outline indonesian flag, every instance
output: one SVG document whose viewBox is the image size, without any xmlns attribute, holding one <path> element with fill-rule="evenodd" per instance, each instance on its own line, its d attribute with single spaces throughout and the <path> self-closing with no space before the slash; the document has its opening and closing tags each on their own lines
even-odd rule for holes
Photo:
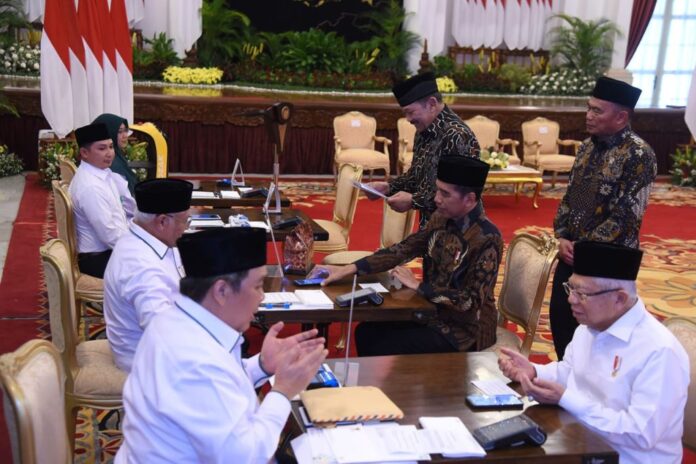
<svg viewBox="0 0 696 464">
<path fill-rule="evenodd" d="M 104 76 L 102 65 L 104 54 L 104 48 L 102 44 L 102 39 L 101 24 L 98 12 L 97 0 L 79 0 L 78 15 L 77 13 L 80 31 L 85 45 L 85 65 L 88 79 L 87 86 L 89 105 L 90 120 L 95 119 L 99 115 L 104 113 Z"/>
<path fill-rule="evenodd" d="M 71 71 L 77 79 L 85 72 L 82 66 L 84 54 L 79 38 L 76 34 L 76 22 L 74 5 L 71 0 L 46 0 L 44 18 L 44 33 L 42 34 L 40 67 L 41 79 L 41 101 L 42 111 L 51 128 L 61 137 L 65 136 L 75 128 L 86 123 L 84 119 L 85 101 L 81 101 L 79 91 L 74 96 L 71 75 Z"/>
<path fill-rule="evenodd" d="M 117 73 L 120 102 L 120 110 L 117 114 L 129 121 L 129 123 L 133 123 L 133 106 L 132 47 L 125 5 L 124 0 L 111 0 L 110 16 L 114 34 L 114 40 L 116 52 L 116 69 Z"/>
<path fill-rule="evenodd" d="M 519 46 L 520 40 L 520 8 L 520 0 L 502 0 L 505 10 L 505 25 L 504 40 L 509 49 L 512 50 L 519 48 L 524 48 Z"/>
<path fill-rule="evenodd" d="M 119 80 L 117 72 L 116 51 L 114 37 L 114 29 L 109 11 L 109 6 L 106 0 L 95 0 L 97 13 L 99 21 L 103 51 L 102 67 L 103 73 L 103 92 L 104 112 L 120 115 L 121 107 L 119 95 Z"/>
</svg>

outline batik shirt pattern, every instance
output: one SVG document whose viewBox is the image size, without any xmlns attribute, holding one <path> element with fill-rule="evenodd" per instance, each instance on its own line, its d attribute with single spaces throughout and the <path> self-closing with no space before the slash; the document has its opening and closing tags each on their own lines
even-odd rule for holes
<svg viewBox="0 0 696 464">
<path fill-rule="evenodd" d="M 554 222 L 555 236 L 573 241 L 588 240 L 614 243 L 635 248 L 639 246 L 639 232 L 643 216 L 646 209 L 652 184 L 657 174 L 657 164 L 653 149 L 628 127 L 603 141 L 594 136 L 584 141 L 580 148 L 570 175 L 568 189 L 559 206 Z"/>
<path fill-rule="evenodd" d="M 436 209 L 434 201 L 436 188 L 437 168 L 440 158 L 444 156 L 465 156 L 477 158 L 480 156 L 480 148 L 477 140 L 471 129 L 446 105 L 430 126 L 420 133 L 416 134 L 414 142 L 414 154 L 410 169 L 405 173 L 389 181 L 390 187 L 389 196 L 399 191 L 404 191 L 412 194 L 413 207 L 419 210 L 422 218 L 428 219 Z"/>
</svg>

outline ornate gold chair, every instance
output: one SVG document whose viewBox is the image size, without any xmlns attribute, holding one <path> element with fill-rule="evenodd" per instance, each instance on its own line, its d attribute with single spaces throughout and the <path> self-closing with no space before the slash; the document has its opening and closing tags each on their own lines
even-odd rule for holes
<svg viewBox="0 0 696 464">
<path fill-rule="evenodd" d="M 74 443 L 74 436 L 77 408 L 84 407 L 103 409 L 118 409 L 122 407 L 122 390 L 127 374 L 116 367 L 107 339 L 81 341 L 78 331 L 79 323 L 79 315 L 76 309 L 72 278 L 70 252 L 65 243 L 59 239 L 52 239 L 40 248 L 49 300 L 49 315 L 52 339 L 61 354 L 62 360 L 66 370 L 65 395 L 65 420 L 71 447 Z"/>
<path fill-rule="evenodd" d="M 524 152 L 523 157 L 523 164 L 541 171 L 552 171 L 552 187 L 555 183 L 557 173 L 571 172 L 581 141 L 569 139 L 563 140 L 559 139 L 560 128 L 558 123 L 542 117 L 537 118 L 522 123 L 522 131 Z M 573 156 L 561 154 L 559 146 L 572 147 L 573 151 Z"/>
<path fill-rule="evenodd" d="M 362 178 L 363 168 L 359 165 L 347 163 L 340 166 L 338 176 L 332 221 L 317 219 L 314 221 L 330 233 L 328 241 L 318 241 L 314 242 L 314 249 L 319 252 L 326 253 L 330 253 L 347 250 L 349 241 L 349 235 L 356 209 L 360 191 L 352 185 L 354 181 L 360 182 Z"/>
<path fill-rule="evenodd" d="M 147 122 L 146 123 L 129 125 L 129 128 L 136 133 L 136 137 L 144 139 L 148 141 L 148 161 L 144 162 L 133 161 L 129 162 L 129 166 L 134 169 L 141 168 L 147 169 L 147 178 L 166 178 L 168 175 L 168 147 L 167 142 L 162 133 L 154 124 Z"/>
<path fill-rule="evenodd" d="M 415 210 L 412 209 L 404 213 L 396 212 L 384 202 L 383 211 L 383 218 L 380 239 L 380 248 L 385 248 L 400 242 L 412 232 L 415 221 Z M 342 251 L 328 255 L 322 260 L 323 264 L 338 265 L 345 265 L 350 264 L 362 258 L 373 254 L 373 251 L 359 251 Z"/>
<path fill-rule="evenodd" d="M 510 138 L 504 139 L 499 139 L 500 129 L 500 123 L 481 115 L 477 115 L 464 121 L 474 133 L 482 149 L 488 149 L 492 146 L 496 151 L 500 150 L 505 151 L 506 147 L 510 147 L 510 157 L 508 161 L 510 165 L 520 165 L 521 161 L 517 154 L 517 146 L 519 146 L 519 142 Z"/>
<path fill-rule="evenodd" d="M 88 302 L 103 303 L 103 280 L 80 272 L 77 262 L 77 244 L 72 203 L 66 183 L 53 180 L 52 183 L 54 198 L 58 236 L 66 244 L 69 251 L 73 281 L 75 285 L 74 293 L 75 293 L 77 307 L 83 309 L 83 304 Z"/>
<path fill-rule="evenodd" d="M 60 180 L 66 184 L 70 185 L 69 184 L 77 171 L 77 167 L 75 163 L 71 160 L 63 158 L 59 162 Z"/>
<path fill-rule="evenodd" d="M 684 419 L 683 444 L 691 450 L 696 450 L 696 318 L 678 317 L 671 317 L 664 321 L 664 325 L 673 333 L 680 342 L 689 356 L 690 364 L 690 373 L 691 381 L 689 385 L 687 402 L 684 414 Z"/>
<path fill-rule="evenodd" d="M 392 141 L 384 137 L 376 136 L 377 125 L 376 119 L 357 111 L 352 111 L 334 118 L 334 140 L 335 144 L 334 167 L 334 174 L 336 178 L 338 167 L 345 163 L 351 163 L 361 166 L 366 171 L 370 171 L 370 180 L 374 170 L 383 169 L 388 180 L 390 172 L 390 158 L 388 148 Z M 383 144 L 383 152 L 375 150 L 375 141 Z"/>
<path fill-rule="evenodd" d="M 505 263 L 504 279 L 498 300 L 499 324 L 496 344 L 483 351 L 494 351 L 502 346 L 519 350 L 523 355 L 529 356 L 536 331 L 543 301 L 550 274 L 558 252 L 558 242 L 551 236 L 539 237 L 524 233 L 515 236 L 508 248 Z M 521 326 L 525 331 L 524 341 L 520 341 L 519 337 L 505 328 L 507 320 L 513 322 Z"/>
<path fill-rule="evenodd" d="M 397 165 L 397 175 L 408 171 L 412 163 L 413 155 L 413 149 L 416 132 L 416 127 L 405 118 L 399 118 L 397 122 L 397 126 L 399 146 Z"/>
<path fill-rule="evenodd" d="M 30 340 L 14 352 L 0 356 L 0 382 L 3 388 L 5 416 L 9 431 L 14 464 L 65 464 L 73 462 L 70 450 L 64 415 L 64 393 L 65 373 L 59 353 L 53 344 L 45 340 Z"/>
</svg>

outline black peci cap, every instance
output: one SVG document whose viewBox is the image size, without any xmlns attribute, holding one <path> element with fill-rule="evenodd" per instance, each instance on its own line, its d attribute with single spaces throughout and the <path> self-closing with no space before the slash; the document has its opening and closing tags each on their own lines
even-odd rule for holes
<svg viewBox="0 0 696 464">
<path fill-rule="evenodd" d="M 632 86 L 625 82 L 604 76 L 598 78 L 592 93 L 593 97 L 618 104 L 632 109 L 634 108 L 643 90 Z"/>
<path fill-rule="evenodd" d="M 193 187 L 192 183 L 184 180 L 183 179 L 153 179 L 140 182 L 135 186 L 134 192 L 138 210 L 144 213 L 159 214 L 163 214 L 179 212 L 188 210 L 190 206 Z"/>
<path fill-rule="evenodd" d="M 591 241 L 581 241 L 574 244 L 573 273 L 583 276 L 635 281 L 638 274 L 643 253 L 641 250 L 610 243 Z"/>
</svg>

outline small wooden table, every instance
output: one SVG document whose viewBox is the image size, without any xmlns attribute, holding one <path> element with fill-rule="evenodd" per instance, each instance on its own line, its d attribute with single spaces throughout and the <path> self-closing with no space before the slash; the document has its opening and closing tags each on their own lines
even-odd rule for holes
<svg viewBox="0 0 696 464">
<path fill-rule="evenodd" d="M 543 184 L 542 172 L 529 167 L 517 165 L 511 165 L 503 170 L 490 170 L 485 183 L 494 184 L 513 184 L 515 191 L 515 200 L 519 201 L 519 186 L 528 183 L 535 183 L 535 190 L 533 196 L 533 207 L 538 208 L 537 200 Z"/>
<path fill-rule="evenodd" d="M 423 298 L 413 290 L 403 288 L 399 290 L 390 289 L 390 293 L 380 293 L 384 298 L 384 302 L 377 306 L 367 304 L 355 306 L 353 312 L 353 321 L 417 321 L 426 319 L 435 315 L 436 311 L 435 305 Z M 256 321 L 261 324 L 272 324 L 279 321 L 290 323 L 301 323 L 305 325 L 317 325 L 322 336 L 326 337 L 328 333 L 328 325 L 333 322 L 349 322 L 349 307 L 340 307 L 334 303 L 333 309 L 302 310 L 284 309 L 259 310 L 256 314 Z M 277 266 L 268 266 L 270 275 L 266 279 L 264 286 L 265 292 L 294 291 L 299 288 L 310 289 L 321 289 L 334 301 L 337 296 L 350 292 L 352 288 L 352 279 L 331 284 L 325 287 L 296 287 L 292 282 L 304 276 L 288 275 L 282 280 L 277 273 Z M 385 273 L 359 277 L 357 282 L 373 282 L 378 281 L 388 288 L 389 276 Z"/>
<path fill-rule="evenodd" d="M 470 381 L 477 379 L 488 379 L 502 375 L 497 366 L 496 354 L 491 352 L 459 353 L 365 357 L 351 359 L 360 364 L 358 384 L 379 387 L 406 414 L 400 424 L 418 424 L 418 419 L 423 416 L 457 416 L 471 430 L 520 414 L 520 410 L 498 410 L 475 412 L 466 405 L 466 395 L 478 392 Z M 434 454 L 432 463 L 470 463 L 533 464 L 541 463 L 572 464 L 599 462 L 606 464 L 615 464 L 619 462 L 617 453 L 599 436 L 581 424 L 569 413 L 557 406 L 532 404 L 524 397 L 525 407 L 524 413 L 540 425 L 548 435 L 546 443 L 539 447 L 526 446 L 504 450 L 490 451 L 484 458 L 446 459 Z M 296 434 L 304 431 L 296 400 L 293 404 L 293 416 L 289 423 Z M 330 360 L 329 364 L 333 367 L 336 360 Z"/>
<path fill-rule="evenodd" d="M 313 236 L 315 241 L 326 241 L 329 237 L 329 233 L 301 210 L 287 208 L 283 208 L 280 214 L 269 214 L 271 225 L 286 219 L 297 217 L 304 221 L 309 223 L 313 231 Z M 260 208 L 232 208 L 234 209 L 194 207 L 192 210 L 192 214 L 206 213 L 219 215 L 223 222 L 227 223 L 228 219 L 232 215 L 243 214 L 251 221 L 265 221 L 265 216 Z M 284 241 L 286 236 L 292 231 L 293 227 L 274 229 L 273 234 L 275 237 L 276 241 Z M 268 241 L 272 240 L 270 231 L 267 235 Z"/>
<path fill-rule="evenodd" d="M 227 191 L 236 190 L 236 187 L 232 187 L 228 184 L 224 185 L 215 180 L 202 180 L 200 181 L 194 180 L 194 187 L 200 187 L 194 190 L 194 195 L 196 191 L 211 192 L 215 194 L 215 198 L 192 198 L 191 206 L 211 206 L 217 208 L 244 207 L 259 207 L 264 205 L 266 198 L 265 194 L 246 198 L 233 199 L 229 198 L 222 198 L 219 191 Z M 263 187 L 268 188 L 268 182 L 253 181 L 245 183 L 247 187 L 259 188 Z M 291 206 L 291 201 L 282 192 L 282 184 L 281 187 L 281 207 L 285 208 Z M 276 205 L 273 202 L 271 206 Z"/>
</svg>

